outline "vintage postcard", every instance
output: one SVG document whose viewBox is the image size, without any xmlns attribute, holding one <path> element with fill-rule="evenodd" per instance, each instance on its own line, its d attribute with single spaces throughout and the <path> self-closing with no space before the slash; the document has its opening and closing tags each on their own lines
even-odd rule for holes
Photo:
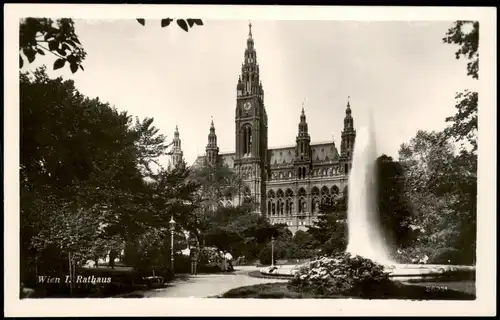
<svg viewBox="0 0 500 320">
<path fill-rule="evenodd" d="M 5 5 L 5 132 L 5 286 L 6 316 L 208 315 L 492 315 L 496 313 L 495 149 L 496 141 L 496 12 L 493 8 L 313 7 L 126 5 L 9 5 Z"/>
</svg>

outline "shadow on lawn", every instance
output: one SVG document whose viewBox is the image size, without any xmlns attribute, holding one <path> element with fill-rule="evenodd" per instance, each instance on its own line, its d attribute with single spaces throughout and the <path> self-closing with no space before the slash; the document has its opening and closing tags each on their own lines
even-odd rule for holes
<svg viewBox="0 0 500 320">
<path fill-rule="evenodd" d="M 353 295 L 341 295 L 329 296 L 317 295 L 307 292 L 294 292 L 288 285 L 288 283 L 272 283 L 241 287 L 233 289 L 217 297 L 220 298 L 249 298 L 272 299 L 394 299 L 417 300 L 475 300 L 475 295 L 468 293 L 453 290 L 449 290 L 444 286 L 438 288 L 430 286 L 419 286 L 395 282 L 394 285 L 381 287 L 380 289 L 374 292 L 370 292 L 366 297 L 362 297 Z"/>
</svg>

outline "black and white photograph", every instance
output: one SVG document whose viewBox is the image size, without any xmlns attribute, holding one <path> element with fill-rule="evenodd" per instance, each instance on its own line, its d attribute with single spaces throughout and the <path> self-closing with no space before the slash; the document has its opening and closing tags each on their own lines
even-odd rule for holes
<svg viewBox="0 0 500 320">
<path fill-rule="evenodd" d="M 108 5 L 90 5 L 47 5 L 37 4 L 6 8 L 6 46 L 5 99 L 4 137 L 5 235 L 5 278 L 12 316 L 47 307 L 47 314 L 99 315 L 90 305 L 113 308 L 100 315 L 151 315 L 146 303 L 156 304 L 154 315 L 181 314 L 191 314 L 211 306 L 210 314 L 271 315 L 291 314 L 352 315 L 365 311 L 367 315 L 495 314 L 496 252 L 495 210 L 496 114 L 496 11 L 492 8 L 450 8 L 423 8 L 421 17 L 404 7 L 386 18 L 375 8 L 359 7 L 303 7 L 288 11 L 286 7 L 232 6 Z M 127 307 L 143 306 L 127 313 Z"/>
</svg>

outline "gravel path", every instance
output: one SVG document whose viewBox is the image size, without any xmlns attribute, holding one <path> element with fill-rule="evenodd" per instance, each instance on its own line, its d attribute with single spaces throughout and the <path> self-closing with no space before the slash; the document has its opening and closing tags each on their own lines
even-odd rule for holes
<svg viewBox="0 0 500 320">
<path fill-rule="evenodd" d="M 286 279 L 278 279 L 258 278 L 249 276 L 249 272 L 254 272 L 260 269 L 250 266 L 235 267 L 235 271 L 231 273 L 211 274 L 204 274 L 186 277 L 186 278 L 179 278 L 167 284 L 166 287 L 144 291 L 135 292 L 145 298 L 173 298 L 177 297 L 182 298 L 201 298 L 214 297 L 222 294 L 232 289 L 245 286 L 267 283 L 286 282 Z"/>
</svg>

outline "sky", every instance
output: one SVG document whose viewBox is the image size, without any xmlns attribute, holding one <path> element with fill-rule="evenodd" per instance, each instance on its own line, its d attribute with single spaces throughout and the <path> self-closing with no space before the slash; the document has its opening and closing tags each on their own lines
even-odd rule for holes
<svg viewBox="0 0 500 320">
<path fill-rule="evenodd" d="M 476 81 L 466 75 L 466 61 L 455 59 L 456 46 L 442 43 L 442 39 L 453 21 L 419 22 L 290 21 L 269 21 L 252 21 L 252 30 L 265 96 L 265 104 L 268 115 L 269 147 L 293 145 L 297 134 L 300 112 L 303 103 L 312 142 L 334 141 L 339 149 L 346 104 L 349 96 L 355 128 L 366 125 L 372 113 L 378 153 L 396 157 L 401 143 L 409 142 L 418 130 L 441 130 L 446 126 L 445 118 L 455 113 L 455 92 L 477 87 Z M 178 124 L 185 159 L 190 165 L 199 154 L 204 154 L 211 118 L 213 116 L 220 152 L 232 152 L 235 147 L 235 128 L 236 86 L 242 63 L 248 35 L 248 20 L 204 20 L 204 26 L 195 26 L 186 33 L 174 24 L 162 29 L 159 20 L 147 20 L 143 27 L 134 19 L 121 20 L 75 20 L 76 32 L 87 53 L 83 66 L 86 70 L 72 75 L 68 67 L 55 71 L 48 68 L 49 75 L 73 79 L 77 88 L 88 97 L 97 97 L 134 116 L 154 118 L 154 123 L 170 142 L 175 128 Z M 55 59 L 53 55 L 40 56 L 25 69 L 32 69 L 44 63 L 51 65 Z"/>
</svg>

